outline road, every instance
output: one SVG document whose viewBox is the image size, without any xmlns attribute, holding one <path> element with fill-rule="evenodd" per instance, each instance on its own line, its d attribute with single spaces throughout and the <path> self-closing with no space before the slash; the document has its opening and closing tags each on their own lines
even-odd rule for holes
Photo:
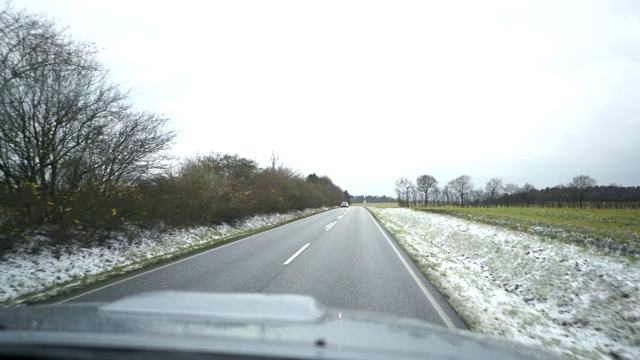
<svg viewBox="0 0 640 360">
<path fill-rule="evenodd" d="M 220 292 L 290 293 L 312 295 L 326 305 L 340 308 L 381 312 L 403 317 L 420 319 L 452 328 L 465 328 L 464 324 L 441 296 L 379 225 L 365 208 L 352 207 L 347 209 L 334 209 L 167 264 L 103 283 L 62 298 L 59 302 L 111 301 L 137 292 L 160 290 L 182 290 Z"/>
</svg>

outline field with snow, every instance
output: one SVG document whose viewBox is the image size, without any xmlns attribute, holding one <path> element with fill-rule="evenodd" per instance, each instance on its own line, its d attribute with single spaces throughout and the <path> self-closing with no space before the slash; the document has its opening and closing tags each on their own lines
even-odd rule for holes
<svg viewBox="0 0 640 360">
<path fill-rule="evenodd" d="M 405 209 L 383 209 L 369 208 L 422 270 L 429 279 L 448 299 L 451 304 L 474 331 L 505 337 L 559 352 L 568 358 L 587 359 L 640 359 L 640 264 L 625 257 L 601 253 L 596 250 L 563 243 L 546 237 L 519 232 L 448 216 Z"/>
</svg>

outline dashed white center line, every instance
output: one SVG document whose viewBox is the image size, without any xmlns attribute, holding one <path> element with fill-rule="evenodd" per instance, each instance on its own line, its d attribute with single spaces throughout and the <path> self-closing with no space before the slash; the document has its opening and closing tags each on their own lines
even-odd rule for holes
<svg viewBox="0 0 640 360">
<path fill-rule="evenodd" d="M 287 265 L 292 261 L 303 251 L 311 244 L 309 243 L 308 243 L 305 245 L 288 259 L 288 260 L 283 263 L 283 265 Z"/>
<path fill-rule="evenodd" d="M 329 224 L 325 227 L 325 231 L 327 231 L 336 224 L 337 221 L 335 221 Z"/>
<path fill-rule="evenodd" d="M 338 220 L 342 218 L 344 215 L 340 215 L 339 217 L 338 215 Z"/>
</svg>

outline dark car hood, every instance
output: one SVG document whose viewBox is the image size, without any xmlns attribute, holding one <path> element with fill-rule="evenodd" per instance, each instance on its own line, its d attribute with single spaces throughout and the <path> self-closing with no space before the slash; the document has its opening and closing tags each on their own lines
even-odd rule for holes
<svg viewBox="0 0 640 360">
<path fill-rule="evenodd" d="M 33 349 L 61 345 L 87 348 L 155 350 L 179 353 L 231 354 L 251 356 L 305 358 L 367 358 L 490 359 L 526 359 L 557 358 L 550 354 L 518 344 L 465 331 L 453 331 L 417 320 L 404 319 L 373 313 L 327 308 L 311 297 L 298 295 L 239 294 L 180 292 L 151 292 L 129 297 L 110 303 L 97 303 L 24 306 L 0 311 L 0 348 L 23 345 Z"/>
</svg>

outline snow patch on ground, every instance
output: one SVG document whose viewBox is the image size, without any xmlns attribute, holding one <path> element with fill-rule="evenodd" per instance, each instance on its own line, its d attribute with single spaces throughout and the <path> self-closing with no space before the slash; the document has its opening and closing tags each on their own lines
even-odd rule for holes
<svg viewBox="0 0 640 360">
<path fill-rule="evenodd" d="M 577 246 L 565 244 L 540 236 L 518 232 L 448 216 L 403 209 L 383 209 L 369 208 L 374 212 L 431 281 L 449 300 L 451 304 L 473 330 L 492 335 L 502 336 L 558 352 L 570 358 L 585 359 L 606 359 L 613 358 L 640 359 L 640 265 L 620 256 L 607 255 Z"/>
<path fill-rule="evenodd" d="M 0 259 L 0 302 L 12 300 L 23 295 L 40 291 L 62 283 L 85 278 L 91 275 L 97 275 L 123 267 L 127 270 L 132 270 L 143 265 L 144 261 L 167 256 L 173 253 L 207 245 L 216 240 L 244 234 L 250 231 L 276 225 L 315 212 L 314 209 L 283 214 L 268 214 L 249 218 L 233 226 L 226 224 L 210 227 L 200 227 L 160 233 L 146 230 L 138 230 L 134 239 L 128 239 L 125 233 L 115 234 L 113 238 L 109 239 L 100 247 L 85 247 L 79 244 L 62 247 L 42 246 L 42 244 L 51 242 L 39 235 L 31 236 L 13 253 L 7 254 Z M 34 253 L 34 248 L 37 244 L 38 251 Z"/>
</svg>

